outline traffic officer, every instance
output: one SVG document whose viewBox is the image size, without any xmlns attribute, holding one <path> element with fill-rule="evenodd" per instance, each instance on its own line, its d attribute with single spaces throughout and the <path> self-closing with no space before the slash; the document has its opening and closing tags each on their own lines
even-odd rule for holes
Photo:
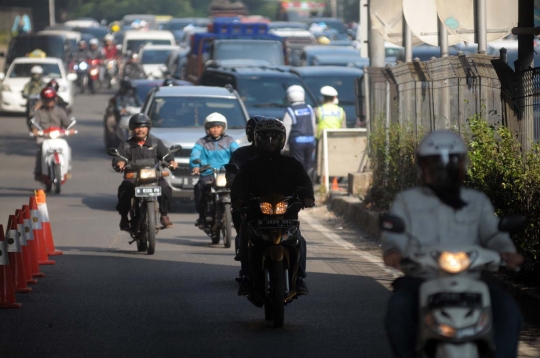
<svg viewBox="0 0 540 358">
<path fill-rule="evenodd" d="M 338 93 L 336 89 L 330 86 L 325 86 L 321 88 L 320 92 L 323 97 L 323 104 L 316 109 L 317 131 L 316 137 L 319 138 L 324 129 L 337 129 L 346 127 L 346 118 L 345 111 L 337 105 L 337 99 Z"/>
<path fill-rule="evenodd" d="M 312 107 L 305 103 L 305 92 L 302 86 L 294 85 L 288 88 L 286 92 L 288 100 L 291 104 L 287 109 L 283 118 L 283 123 L 285 127 L 287 136 L 286 143 L 288 143 L 290 155 L 301 163 L 308 173 L 313 167 L 313 158 L 315 147 L 315 132 L 316 128 L 315 113 Z"/>
</svg>

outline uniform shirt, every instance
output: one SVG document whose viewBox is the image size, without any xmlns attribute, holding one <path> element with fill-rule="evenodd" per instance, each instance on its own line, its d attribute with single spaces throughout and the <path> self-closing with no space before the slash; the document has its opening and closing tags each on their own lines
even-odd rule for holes
<svg viewBox="0 0 540 358">
<path fill-rule="evenodd" d="M 346 119 L 345 112 L 342 108 L 337 105 L 333 103 L 326 103 L 316 109 L 317 128 L 317 132 L 316 137 L 319 138 L 322 133 L 323 129 L 337 129 L 346 127 Z"/>
<path fill-rule="evenodd" d="M 137 139 L 135 137 L 131 137 L 130 139 L 119 145 L 118 150 L 119 154 L 131 161 L 135 161 L 141 159 L 155 159 L 154 163 L 156 163 L 162 159 L 168 152 L 168 150 L 160 139 L 148 137 L 144 143 L 139 144 Z M 124 160 L 114 156 L 111 166 L 116 167 L 117 163 Z M 173 159 L 169 157 L 165 160 L 170 163 Z"/>
<path fill-rule="evenodd" d="M 31 80 L 24 86 L 22 93 L 23 98 L 28 98 L 29 95 L 34 94 L 40 94 L 41 90 L 48 84 L 43 81 L 44 80 L 36 81 L 38 82 Z"/>
<path fill-rule="evenodd" d="M 201 138 L 197 141 L 190 154 L 190 169 L 193 170 L 193 168 L 208 165 L 212 168 L 221 169 L 227 162 L 228 164 L 233 152 L 240 147 L 231 136 L 223 135 L 216 140 L 212 136 L 208 135 Z M 213 173 L 212 169 L 208 169 L 200 175 L 203 176 L 211 175 Z M 195 159 L 200 159 L 201 164 L 192 164 Z"/>
<path fill-rule="evenodd" d="M 405 221 L 405 230 L 413 236 L 417 238 L 422 246 L 430 246 L 442 244 L 459 245 L 478 245 L 502 253 L 507 252 L 512 253 L 517 251 L 508 234 L 499 232 L 498 227 L 499 219 L 495 216 L 493 207 L 488 197 L 482 192 L 467 188 L 461 188 L 461 199 L 468 204 L 461 209 L 456 210 L 442 202 L 429 187 L 422 186 L 403 191 L 397 195 L 390 210 L 391 214 L 398 216 Z M 414 250 L 418 247 L 413 241 L 408 246 L 409 240 L 406 235 L 387 232 L 383 232 L 383 253 L 387 253 L 391 250 L 397 250 L 406 258 L 410 254 L 407 249 Z"/>
<path fill-rule="evenodd" d="M 311 129 L 310 133 L 304 133 L 300 135 L 313 136 L 316 128 L 316 121 L 315 114 L 311 107 L 303 102 L 296 102 L 291 105 L 292 106 L 287 108 L 283 118 L 283 123 L 285 127 L 286 131 L 286 143 L 289 143 L 292 130 L 293 132 L 293 126 L 295 123 L 295 115 L 291 115 L 289 109 L 293 108 L 293 107 L 301 105 L 309 107 L 311 109 L 310 120 L 311 123 L 308 124 Z"/>
<path fill-rule="evenodd" d="M 35 113 L 34 118 L 37 123 L 45 130 L 51 127 L 55 127 L 66 128 L 71 124 L 71 120 L 68 117 L 65 110 L 57 105 L 56 105 L 50 110 L 44 108 L 38 109 Z"/>
</svg>

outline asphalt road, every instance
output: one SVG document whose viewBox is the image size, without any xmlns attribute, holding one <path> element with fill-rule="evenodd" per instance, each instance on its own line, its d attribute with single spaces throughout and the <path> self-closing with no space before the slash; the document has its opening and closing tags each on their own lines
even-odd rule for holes
<svg viewBox="0 0 540 358">
<path fill-rule="evenodd" d="M 320 207 L 304 211 L 301 216 L 303 232 L 308 242 L 308 280 L 310 295 L 296 300 L 285 308 L 285 328 L 278 329 L 264 321 L 264 312 L 236 294 L 238 286 L 234 280 L 240 267 L 233 259 L 233 250 L 210 244 L 210 238 L 192 225 L 196 217 L 192 202 L 176 203 L 170 217 L 175 227 L 159 232 L 155 255 L 147 256 L 128 244 L 129 235 L 118 230 L 119 217 L 115 210 L 117 188 L 122 176 L 112 171 L 109 158 L 104 151 L 102 137 L 102 121 L 107 95 L 77 96 L 74 112 L 78 122 L 79 135 L 68 139 L 73 151 L 73 178 L 64 185 L 60 195 L 48 194 L 47 203 L 56 246 L 65 255 L 53 257 L 57 265 L 40 267 L 45 274 L 28 294 L 16 294 L 23 307 L 15 310 L 0 310 L 0 357 L 185 357 L 368 357 L 385 358 L 391 356 L 382 325 L 392 274 L 380 264 L 377 245 L 345 226 Z M 33 140 L 27 135 L 23 116 L 1 115 L 0 120 L 0 223 L 7 225 L 8 216 L 27 202 L 37 185 L 32 176 L 35 148 Z"/>
</svg>

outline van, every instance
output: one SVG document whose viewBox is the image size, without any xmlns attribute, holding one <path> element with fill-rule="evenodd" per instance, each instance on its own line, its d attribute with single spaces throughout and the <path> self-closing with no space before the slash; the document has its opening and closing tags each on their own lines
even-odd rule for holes
<svg viewBox="0 0 540 358">
<path fill-rule="evenodd" d="M 8 49 L 7 54 L 0 53 L 0 56 L 5 56 L 6 58 L 4 69 L 4 73 L 8 69 L 13 60 L 18 57 L 26 57 L 35 50 L 40 50 L 45 53 L 45 57 L 51 57 L 60 58 L 66 64 L 68 63 L 72 50 L 66 36 L 62 35 L 23 34 L 21 34 L 11 39 L 8 45 Z"/>
<path fill-rule="evenodd" d="M 169 31 L 158 30 L 146 31 L 140 31 L 133 30 L 125 32 L 122 45 L 122 54 L 127 55 L 129 51 L 132 54 L 138 53 L 142 46 L 149 44 L 156 45 L 176 45 L 174 35 Z"/>
</svg>

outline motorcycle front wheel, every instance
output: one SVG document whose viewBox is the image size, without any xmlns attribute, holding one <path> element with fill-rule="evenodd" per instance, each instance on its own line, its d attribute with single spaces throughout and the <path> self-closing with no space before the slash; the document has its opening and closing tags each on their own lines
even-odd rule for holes
<svg viewBox="0 0 540 358">
<path fill-rule="evenodd" d="M 275 327 L 283 327 L 284 323 L 284 278 L 283 261 L 272 261 L 272 275 L 271 279 L 272 285 L 272 298 L 273 318 L 273 322 Z"/>
<path fill-rule="evenodd" d="M 59 164 L 55 164 L 54 167 L 54 177 L 53 181 L 54 191 L 56 194 L 60 194 L 61 190 L 61 184 L 62 180 L 61 171 L 61 165 Z"/>
<path fill-rule="evenodd" d="M 232 222 L 231 205 L 230 203 L 226 203 L 225 205 L 224 203 L 224 211 L 222 217 L 222 222 L 221 222 L 223 238 L 225 248 L 230 248 L 231 246 L 232 228 Z"/>
<path fill-rule="evenodd" d="M 155 208 L 156 202 L 147 202 L 147 213 L 146 217 L 147 223 L 146 227 L 147 229 L 147 241 L 148 243 L 147 254 L 150 255 L 154 254 L 155 250 L 156 228 L 156 213 Z"/>
</svg>

